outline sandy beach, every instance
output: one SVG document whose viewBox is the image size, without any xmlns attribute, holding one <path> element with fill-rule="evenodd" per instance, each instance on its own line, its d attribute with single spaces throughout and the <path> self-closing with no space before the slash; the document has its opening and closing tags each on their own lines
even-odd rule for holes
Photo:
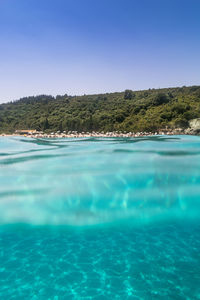
<svg viewBox="0 0 200 300">
<path fill-rule="evenodd" d="M 46 133 L 38 131 L 32 132 L 31 130 L 29 133 L 28 129 L 26 133 L 25 133 L 18 131 L 17 133 L 9 134 L 3 134 L 5 133 L 0 134 L 0 136 L 6 136 L 4 137 L 15 136 L 21 136 L 31 138 L 82 138 L 99 137 L 103 138 L 110 137 L 144 137 L 149 136 L 166 135 L 170 135 L 187 134 L 184 130 L 177 128 L 179 129 L 171 130 L 162 130 L 155 132 L 135 132 L 137 133 L 131 132 L 117 132 L 119 131 L 113 132 L 80 132 L 72 131 L 66 132 L 62 132 L 62 133 L 58 131 L 56 132 Z"/>
</svg>

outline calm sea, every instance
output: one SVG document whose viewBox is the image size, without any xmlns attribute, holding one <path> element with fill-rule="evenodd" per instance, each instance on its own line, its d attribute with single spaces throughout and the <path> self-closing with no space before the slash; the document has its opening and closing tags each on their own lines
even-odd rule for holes
<svg viewBox="0 0 200 300">
<path fill-rule="evenodd" d="M 159 136 L 139 138 L 101 138 L 63 139 L 36 139 L 20 137 L 0 137 L 0 299 L 36 300 L 107 299 L 200 299 L 200 137 L 190 136 Z"/>
</svg>

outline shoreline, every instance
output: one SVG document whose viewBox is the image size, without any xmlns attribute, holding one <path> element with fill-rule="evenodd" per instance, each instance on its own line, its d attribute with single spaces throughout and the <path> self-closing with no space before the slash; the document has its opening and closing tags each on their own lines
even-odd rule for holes
<svg viewBox="0 0 200 300">
<path fill-rule="evenodd" d="M 75 131 L 66 132 L 60 133 L 62 132 L 53 132 L 49 133 L 39 132 L 20 134 L 21 133 L 5 134 L 4 133 L 0 134 L 0 137 L 10 137 L 14 136 L 17 137 L 38 138 L 86 138 L 95 137 L 100 138 L 115 137 L 141 137 L 158 136 L 169 135 L 167 136 L 180 135 L 199 135 L 194 132 L 188 132 L 184 130 L 180 129 L 175 129 L 177 130 L 162 130 L 154 132 L 135 132 L 137 133 L 131 132 L 126 133 L 120 132 L 83 132 L 79 133 Z"/>
</svg>

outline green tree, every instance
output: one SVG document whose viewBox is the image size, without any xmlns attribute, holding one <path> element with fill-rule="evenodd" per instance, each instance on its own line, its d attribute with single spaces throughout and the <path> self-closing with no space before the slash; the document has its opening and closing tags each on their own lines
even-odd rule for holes
<svg viewBox="0 0 200 300">
<path fill-rule="evenodd" d="M 169 99 L 168 95 L 164 94 L 166 93 L 157 93 L 153 99 L 152 103 L 154 104 L 152 105 L 161 105 L 169 102 L 170 99 Z"/>
<path fill-rule="evenodd" d="M 134 98 L 134 94 L 132 90 L 127 90 L 129 89 L 125 90 L 124 95 L 124 99 L 127 100 L 132 100 L 130 99 Z"/>
<path fill-rule="evenodd" d="M 46 118 L 43 125 L 43 129 L 44 131 L 48 129 L 49 129 L 49 125 L 48 118 Z"/>
</svg>

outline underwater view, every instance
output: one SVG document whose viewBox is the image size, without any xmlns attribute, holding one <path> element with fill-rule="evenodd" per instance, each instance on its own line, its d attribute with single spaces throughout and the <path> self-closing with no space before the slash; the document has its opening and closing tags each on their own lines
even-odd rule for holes
<svg viewBox="0 0 200 300">
<path fill-rule="evenodd" d="M 200 136 L 158 136 L 135 138 L 85 138 L 41 139 L 21 137 L 0 137 L 0 299 L 42 299 L 46 300 L 83 299 L 200 299 Z"/>
</svg>

